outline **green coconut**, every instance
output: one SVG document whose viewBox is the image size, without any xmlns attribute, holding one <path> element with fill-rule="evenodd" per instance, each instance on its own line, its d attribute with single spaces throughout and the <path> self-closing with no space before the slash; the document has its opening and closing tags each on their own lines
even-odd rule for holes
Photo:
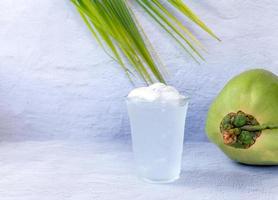
<svg viewBox="0 0 278 200">
<path fill-rule="evenodd" d="M 206 131 L 209 139 L 214 143 L 231 159 L 241 163 L 256 165 L 278 165 L 278 76 L 268 71 L 261 69 L 254 69 L 242 73 L 230 80 L 214 101 L 211 106 L 208 113 L 206 125 Z"/>
</svg>

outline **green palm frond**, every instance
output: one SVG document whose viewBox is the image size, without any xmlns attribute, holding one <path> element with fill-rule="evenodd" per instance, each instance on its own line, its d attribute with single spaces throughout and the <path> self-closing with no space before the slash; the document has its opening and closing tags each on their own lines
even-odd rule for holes
<svg viewBox="0 0 278 200">
<path fill-rule="evenodd" d="M 162 1 L 158 0 L 136 0 L 137 3 L 166 31 L 188 52 L 191 57 L 193 57 L 198 63 L 198 59 L 204 60 L 203 56 L 201 55 L 200 50 L 206 50 L 202 44 L 187 27 L 185 27 L 180 19 L 173 14 L 169 7 L 172 6 L 182 13 L 183 15 L 187 17 L 196 24 L 213 37 L 218 40 L 219 40 L 217 36 L 203 23 L 197 15 L 193 13 L 185 3 L 181 0 L 170 0 L 166 1 L 166 0 Z"/>
<path fill-rule="evenodd" d="M 195 23 L 210 35 L 219 41 L 221 41 L 213 32 L 210 28 L 208 28 L 192 10 L 181 0 L 168 0 L 174 7 L 180 11 L 183 15 L 187 17 Z"/>
<path fill-rule="evenodd" d="M 156 81 L 165 82 L 162 66 L 158 67 L 158 62 L 152 47 L 139 23 L 137 21 L 134 14 L 130 8 L 127 0 L 71 0 L 76 7 L 88 28 L 101 46 L 112 58 L 118 62 L 130 79 L 134 71 L 148 84 Z M 135 0 L 143 9 L 189 53 L 189 55 L 197 61 L 203 58 L 199 51 L 205 49 L 201 43 L 193 34 L 189 29 L 185 27 L 179 19 L 162 3 L 158 0 Z M 205 31 L 215 38 L 218 39 L 215 35 L 181 0 L 168 0 L 167 2 L 199 26 Z M 129 65 L 125 64 L 126 59 L 131 64 Z"/>
<path fill-rule="evenodd" d="M 119 63 L 128 75 L 130 75 L 130 71 L 123 62 L 123 56 L 131 63 L 137 73 L 148 83 L 153 83 L 156 79 L 161 82 L 165 82 L 165 81 L 152 56 L 148 49 L 143 37 L 138 26 L 132 16 L 131 11 L 124 0 L 71 0 L 77 8 L 86 24 L 89 28 L 97 40 L 103 47 L 106 45 L 112 53 L 112 58 L 119 62 Z"/>
</svg>

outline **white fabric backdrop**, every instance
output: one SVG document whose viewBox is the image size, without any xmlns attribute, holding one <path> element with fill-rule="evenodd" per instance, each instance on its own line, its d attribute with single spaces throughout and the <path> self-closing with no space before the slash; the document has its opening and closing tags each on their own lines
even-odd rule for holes
<svg viewBox="0 0 278 200">
<path fill-rule="evenodd" d="M 132 87 L 120 69 L 101 49 L 93 39 L 74 8 L 68 0 L 43 0 L 39 1 L 27 0 L 1 0 L 0 5 L 0 132 L 0 140 L 16 140 L 31 139 L 38 140 L 72 138 L 77 139 L 93 139 L 97 137 L 105 138 L 126 137 L 129 133 L 126 111 L 123 99 Z M 222 40 L 221 44 L 208 37 L 197 28 L 192 26 L 194 32 L 198 33 L 203 42 L 209 48 L 209 54 L 205 55 L 207 62 L 199 66 L 195 63 L 159 28 L 147 17 L 141 15 L 141 11 L 136 11 L 161 58 L 172 74 L 168 80 L 181 91 L 191 96 L 191 103 L 187 122 L 186 135 L 186 140 L 206 140 L 204 125 L 207 110 L 212 100 L 222 87 L 224 83 L 234 75 L 244 70 L 256 67 L 264 67 L 278 74 L 278 1 L 261 0 L 232 0 L 228 1 L 224 0 L 216 1 L 210 0 L 186 1 L 217 34 Z"/>
</svg>

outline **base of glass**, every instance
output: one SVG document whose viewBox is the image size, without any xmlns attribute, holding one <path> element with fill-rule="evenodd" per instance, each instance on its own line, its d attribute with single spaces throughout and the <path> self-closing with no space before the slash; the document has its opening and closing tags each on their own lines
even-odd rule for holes
<svg viewBox="0 0 278 200">
<path fill-rule="evenodd" d="M 181 176 L 176 176 L 176 177 L 169 179 L 159 179 L 159 180 L 144 178 L 146 177 L 141 177 L 139 178 L 146 182 L 148 183 L 157 184 L 164 184 L 171 183 L 179 179 L 180 177 Z"/>
</svg>

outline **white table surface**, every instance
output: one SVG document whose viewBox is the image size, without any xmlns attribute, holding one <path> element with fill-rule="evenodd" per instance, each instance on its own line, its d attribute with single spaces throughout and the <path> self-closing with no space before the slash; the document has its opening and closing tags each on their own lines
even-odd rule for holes
<svg viewBox="0 0 278 200">
<path fill-rule="evenodd" d="M 0 142 L 0 200 L 7 200 L 113 200 L 166 200 L 170 199 L 181 200 L 186 199 L 191 200 L 198 199 L 202 200 L 211 199 L 215 200 L 238 199 L 254 199 L 273 200 L 278 199 L 278 166 L 264 167 L 247 166 L 234 163 L 228 159 L 213 145 L 209 143 L 186 143 L 184 148 L 183 167 L 181 179 L 174 183 L 170 184 L 149 184 L 137 179 L 134 173 L 130 143 L 117 141 L 111 142 L 93 142 L 89 141 L 85 142 L 45 141 L 26 141 L 22 142 Z"/>
</svg>

